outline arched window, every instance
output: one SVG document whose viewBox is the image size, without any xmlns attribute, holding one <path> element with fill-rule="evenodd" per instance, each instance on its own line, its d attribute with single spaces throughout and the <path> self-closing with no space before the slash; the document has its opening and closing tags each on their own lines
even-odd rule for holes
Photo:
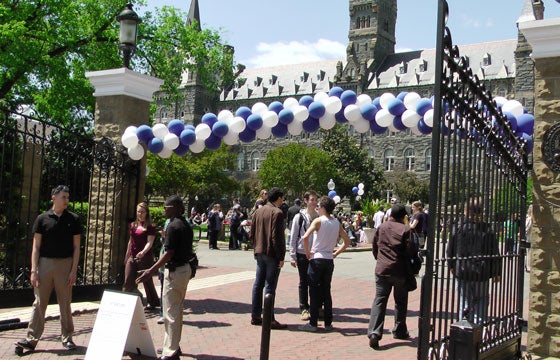
<svg viewBox="0 0 560 360">
<path fill-rule="evenodd" d="M 256 172 L 257 171 L 260 169 L 261 160 L 261 156 L 259 151 L 253 151 L 251 154 L 251 170 Z"/>
<path fill-rule="evenodd" d="M 427 149 L 425 153 L 425 171 L 431 171 L 432 166 L 431 168 L 432 163 L 431 162 L 432 153 L 431 149 Z"/>
<path fill-rule="evenodd" d="M 237 163 L 237 170 L 240 171 L 244 171 L 245 169 L 245 154 L 244 152 L 240 152 L 238 156 Z"/>
<path fill-rule="evenodd" d="M 393 150 L 391 149 L 387 149 L 384 153 L 384 167 L 385 171 L 392 171 L 394 168 L 394 164 L 395 160 Z"/>
<path fill-rule="evenodd" d="M 412 148 L 407 148 L 404 153 L 405 163 L 405 169 L 408 171 L 414 171 L 415 169 L 415 158 L 414 149 Z"/>
</svg>

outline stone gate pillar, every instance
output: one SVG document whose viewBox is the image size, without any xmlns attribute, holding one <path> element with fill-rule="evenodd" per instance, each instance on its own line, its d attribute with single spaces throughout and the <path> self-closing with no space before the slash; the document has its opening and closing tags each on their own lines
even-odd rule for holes
<svg viewBox="0 0 560 360">
<path fill-rule="evenodd" d="M 560 171 L 560 18 L 536 20 L 519 23 L 519 28 L 533 49 L 531 56 L 535 64 L 535 123 L 533 159 L 533 207 L 534 219 L 530 237 L 531 245 L 531 267 L 527 349 L 531 354 L 544 357 L 560 357 Z"/>
<path fill-rule="evenodd" d="M 111 283 L 113 278 L 118 280 L 123 266 L 125 252 L 128 238 L 127 229 L 128 220 L 135 215 L 135 204 L 144 200 L 145 168 L 145 158 L 140 161 L 140 171 L 139 178 L 128 176 L 124 173 L 113 176 L 102 176 L 102 170 L 95 166 L 91 181 L 88 221 L 88 232 L 86 236 L 86 242 L 84 270 L 87 283 L 93 285 Z M 94 134 L 96 141 L 105 136 L 118 144 L 126 127 L 133 125 L 138 126 L 149 122 L 149 110 L 153 94 L 163 84 L 162 80 L 147 75 L 143 75 L 125 68 L 120 68 L 86 73 L 95 89 L 94 95 L 96 99 Z"/>
</svg>

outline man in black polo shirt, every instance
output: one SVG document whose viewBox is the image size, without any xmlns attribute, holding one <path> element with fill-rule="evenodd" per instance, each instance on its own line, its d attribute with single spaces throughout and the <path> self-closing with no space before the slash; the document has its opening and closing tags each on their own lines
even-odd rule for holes
<svg viewBox="0 0 560 360">
<path fill-rule="evenodd" d="M 166 229 L 164 242 L 163 244 L 165 251 L 158 261 L 149 269 L 145 271 L 135 282 L 139 283 L 153 275 L 161 266 L 165 265 L 162 304 L 165 332 L 164 343 L 160 360 L 180 360 L 181 351 L 179 347 L 183 322 L 183 305 L 188 283 L 191 277 L 192 271 L 188 261 L 192 254 L 193 230 L 183 216 L 185 210 L 183 202 L 179 196 L 174 195 L 167 199 L 164 206 L 164 215 L 171 220 Z"/>
<path fill-rule="evenodd" d="M 30 281 L 34 288 L 35 300 L 32 306 L 31 320 L 29 322 L 26 339 L 17 342 L 16 344 L 26 349 L 34 350 L 44 330 L 45 322 L 45 313 L 53 288 L 55 291 L 60 310 L 61 334 L 62 343 L 65 348 L 71 350 L 76 348 L 72 338 L 74 329 L 71 306 L 72 296 L 72 287 L 76 281 L 79 256 L 81 228 L 79 217 L 75 214 L 67 210 L 69 199 L 69 188 L 63 184 L 52 190 L 51 197 L 53 204 L 51 209 L 37 217 L 33 226 L 33 243 L 31 261 L 31 272 Z"/>
</svg>

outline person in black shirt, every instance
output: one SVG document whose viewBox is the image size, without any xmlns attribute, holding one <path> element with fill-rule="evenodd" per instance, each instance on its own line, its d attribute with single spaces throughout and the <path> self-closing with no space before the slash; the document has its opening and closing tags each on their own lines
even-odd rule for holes
<svg viewBox="0 0 560 360">
<path fill-rule="evenodd" d="M 192 271 L 188 261 L 193 254 L 193 230 L 183 215 L 185 210 L 183 202 L 179 196 L 175 195 L 167 198 L 164 207 L 164 215 L 171 220 L 166 228 L 165 237 L 163 244 L 165 251 L 156 263 L 137 278 L 136 283 L 142 282 L 157 272 L 160 267 L 165 265 L 162 300 L 165 333 L 162 356 L 157 359 L 164 360 L 171 360 L 180 359 L 181 351 L 179 346 L 183 324 L 183 302 L 186 294 L 187 286 L 191 277 Z"/>
<path fill-rule="evenodd" d="M 31 320 L 29 322 L 26 339 L 16 342 L 17 346 L 30 350 L 34 350 L 44 330 L 45 322 L 45 313 L 53 288 L 55 291 L 60 310 L 61 334 L 62 344 L 66 349 L 71 350 L 77 348 L 72 339 L 74 329 L 71 306 L 72 296 L 72 286 L 76 283 L 78 265 L 80 253 L 80 238 L 82 230 L 79 217 L 75 214 L 67 210 L 69 199 L 69 188 L 63 184 L 51 190 L 52 209 L 38 216 L 33 226 L 33 243 L 31 259 L 31 271 L 30 280 L 34 290 L 35 300 L 32 306 Z"/>
</svg>

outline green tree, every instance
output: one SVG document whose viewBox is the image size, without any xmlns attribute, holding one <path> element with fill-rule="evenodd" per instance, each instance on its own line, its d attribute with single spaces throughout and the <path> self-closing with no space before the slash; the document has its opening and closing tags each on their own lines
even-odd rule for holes
<svg viewBox="0 0 560 360">
<path fill-rule="evenodd" d="M 326 152 L 316 148 L 308 148 L 298 143 L 293 143 L 286 146 L 277 148 L 268 152 L 266 160 L 262 164 L 258 175 L 263 187 L 268 189 L 274 186 L 278 186 L 289 192 L 291 191 L 294 197 L 301 197 L 307 189 L 323 189 L 336 170 L 332 160 Z"/>
<path fill-rule="evenodd" d="M 366 149 L 361 148 L 355 143 L 355 139 L 349 136 L 347 128 L 338 123 L 334 128 L 327 131 L 321 130 L 323 138 L 321 148 L 328 153 L 335 165 L 335 171 L 331 176 L 336 184 L 336 191 L 341 197 L 345 195 L 347 196 L 352 194 L 352 188 L 363 182 L 367 198 L 376 198 L 381 197 L 386 185 L 383 170 L 368 155 Z"/>
<path fill-rule="evenodd" d="M 412 202 L 413 201 L 419 200 L 426 204 L 429 200 L 429 181 L 419 179 L 415 173 L 411 171 L 396 171 L 393 176 L 394 180 L 392 185 L 393 191 L 403 202 L 408 201 Z"/>
<path fill-rule="evenodd" d="M 118 52 L 118 23 L 115 19 L 127 2 L 123 0 L 27 0 L 11 1 L 0 1 L 0 101 L 12 108 L 25 104 L 33 106 L 39 114 L 67 127 L 91 130 L 91 122 L 95 101 L 92 95 L 93 90 L 84 72 L 122 67 L 122 61 Z M 172 7 L 164 7 L 153 14 L 147 11 L 139 28 L 138 47 L 131 66 L 136 70 L 154 75 L 165 80 L 162 90 L 171 91 L 176 97 L 181 72 L 186 69 L 196 70 L 198 75 L 208 88 L 215 89 L 222 83 L 228 83 L 232 76 L 232 55 L 228 48 L 221 44 L 217 33 L 207 30 L 199 32 L 197 24 L 185 25 L 187 15 Z M 141 6 L 145 1 L 137 1 Z"/>
</svg>

